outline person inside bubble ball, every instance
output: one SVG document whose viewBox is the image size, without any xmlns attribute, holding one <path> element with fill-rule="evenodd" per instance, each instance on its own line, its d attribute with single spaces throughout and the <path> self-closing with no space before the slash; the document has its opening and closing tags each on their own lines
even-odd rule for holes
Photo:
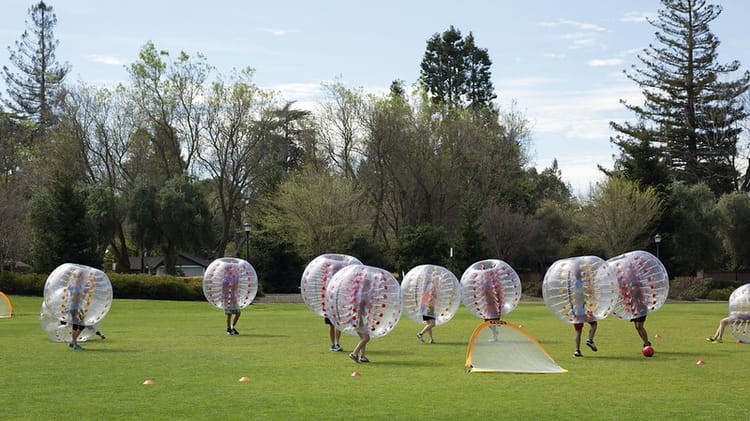
<svg viewBox="0 0 750 421">
<path fill-rule="evenodd" d="M 574 273 L 573 282 L 574 287 L 572 290 L 577 292 L 577 305 L 573 305 L 576 322 L 573 324 L 575 332 L 575 340 L 576 350 L 573 355 L 576 357 L 583 357 L 580 349 L 581 339 L 584 323 L 589 323 L 588 337 L 586 344 L 593 352 L 597 352 L 598 349 L 594 342 L 594 339 L 598 325 L 597 321 L 593 319 L 592 315 L 587 313 L 585 306 L 585 300 L 583 276 L 580 265 L 578 265 Z M 571 305 L 574 303 L 571 300 Z"/>
<path fill-rule="evenodd" d="M 228 335 L 239 335 L 239 332 L 235 329 L 241 314 L 238 297 L 239 279 L 238 274 L 236 274 L 232 267 L 229 267 L 222 279 L 222 298 L 224 302 L 224 306 L 226 318 L 226 324 L 227 328 L 226 333 Z M 234 321 L 231 320 L 234 315 Z"/>
<path fill-rule="evenodd" d="M 435 311 L 436 289 L 434 284 L 431 279 L 428 279 L 423 290 L 421 298 L 421 308 L 422 318 L 425 323 L 425 327 L 416 334 L 417 338 L 424 343 L 424 334 L 429 334 L 429 343 L 434 345 L 433 329 L 436 324 Z"/>
<path fill-rule="evenodd" d="M 100 337 L 102 340 L 106 340 L 106 336 L 100 331 L 96 325 L 94 326 L 79 326 L 82 330 L 87 328 L 90 329 L 94 330 L 96 335 Z M 61 320 L 59 325 L 64 326 L 68 324 L 65 320 Z"/>
<path fill-rule="evenodd" d="M 649 340 L 648 334 L 645 328 L 645 323 L 647 316 L 648 308 L 642 297 L 640 286 L 632 282 L 630 290 L 630 296 L 635 310 L 633 314 L 643 314 L 642 316 L 636 317 L 630 320 L 634 325 L 634 327 L 643 343 L 643 347 L 651 346 L 651 342 Z"/>
<path fill-rule="evenodd" d="M 370 283 L 368 279 L 365 279 L 364 284 L 360 289 L 361 297 L 357 313 L 356 322 L 357 333 L 359 340 L 357 344 L 349 355 L 349 358 L 358 363 L 369 363 L 370 361 L 366 356 L 366 346 L 370 339 L 370 335 L 367 333 L 361 332 L 359 328 L 361 324 L 366 324 L 365 322 L 367 315 L 367 310 L 369 306 L 369 299 L 367 295 Z"/>
<path fill-rule="evenodd" d="M 338 352 L 343 350 L 340 344 L 341 331 L 337 329 L 329 318 L 325 316 L 325 324 L 329 326 L 329 337 L 331 344 L 330 351 Z"/>
<path fill-rule="evenodd" d="M 84 322 L 85 320 L 85 311 L 81 306 L 85 301 L 85 296 L 84 287 L 82 283 L 83 276 L 80 272 L 75 275 L 77 279 L 70 283 L 69 289 L 70 295 L 70 307 L 68 311 L 69 316 L 69 320 L 72 329 L 71 334 L 71 342 L 69 343 L 69 347 L 74 350 L 84 350 L 84 348 L 78 344 L 78 337 L 85 328 Z"/>
<path fill-rule="evenodd" d="M 706 341 L 713 343 L 721 343 L 724 330 L 731 322 L 738 321 L 745 321 L 750 320 L 750 314 L 733 313 L 726 317 L 721 319 L 717 328 L 714 334 L 710 337 L 706 338 Z"/>
</svg>

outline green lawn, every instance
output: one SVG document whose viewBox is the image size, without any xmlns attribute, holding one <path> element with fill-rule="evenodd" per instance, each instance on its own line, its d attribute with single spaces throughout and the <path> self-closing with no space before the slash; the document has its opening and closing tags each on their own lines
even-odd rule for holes
<svg viewBox="0 0 750 421">
<path fill-rule="evenodd" d="M 748 419 L 750 382 L 750 345 L 738 344 L 727 331 L 723 345 L 705 342 L 727 310 L 727 303 L 667 303 L 645 323 L 657 353 L 652 359 L 641 356 L 641 343 L 631 323 L 612 318 L 600 322 L 597 338 L 598 354 L 583 347 L 584 358 L 573 358 L 573 328 L 550 315 L 543 303 L 521 303 L 505 320 L 522 325 L 568 373 L 560 374 L 464 373 L 464 361 L 469 336 L 480 321 L 462 307 L 452 321 L 435 329 L 436 345 L 422 344 L 414 336 L 421 326 L 404 316 L 391 334 L 371 341 L 368 347 L 369 366 L 349 361 L 346 352 L 329 352 L 326 325 L 303 304 L 256 304 L 244 309 L 238 328 L 240 336 L 225 336 L 224 313 L 205 302 L 116 300 L 100 327 L 109 338 L 103 341 L 95 337 L 84 344 L 86 351 L 74 352 L 64 344 L 50 342 L 38 323 L 41 297 L 11 296 L 17 315 L 12 319 L 0 320 L 0 419 L 17 420 L 86 419 L 295 419 L 304 420 L 337 419 L 477 419 L 589 419 L 593 420 L 674 419 Z M 344 335 L 343 347 L 350 351 L 355 342 L 354 336 Z M 249 376 L 251 382 L 238 382 L 241 376 Z M 148 378 L 156 384 L 143 385 Z"/>
</svg>

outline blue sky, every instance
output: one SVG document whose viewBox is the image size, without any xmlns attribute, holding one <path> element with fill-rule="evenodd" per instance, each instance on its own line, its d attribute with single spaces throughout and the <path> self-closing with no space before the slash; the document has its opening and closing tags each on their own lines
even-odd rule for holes
<svg viewBox="0 0 750 421">
<path fill-rule="evenodd" d="M 256 70 L 255 83 L 264 88 L 278 91 L 286 98 L 307 107 L 321 99 L 321 83 L 339 78 L 348 86 L 371 92 L 385 92 L 393 79 L 416 82 L 427 39 L 452 25 L 466 34 L 473 32 L 478 47 L 487 49 L 493 62 L 492 73 L 499 104 L 505 110 L 513 106 L 530 120 L 533 136 L 529 151 L 533 164 L 541 170 L 557 158 L 564 179 L 579 193 L 585 193 L 591 183 L 601 178 L 597 164 L 610 168 L 617 150 L 610 145 L 609 121 L 633 120 L 618 100 L 639 101 L 641 91 L 621 73 L 637 62 L 636 55 L 654 41 L 655 29 L 643 19 L 654 15 L 661 4 L 658 0 L 543 0 L 447 1 L 443 0 L 317 1 L 308 0 L 266 1 L 152 1 L 49 0 L 59 20 L 55 33 L 60 42 L 56 58 L 73 66 L 68 80 L 110 85 L 127 79 L 126 65 L 135 61 L 141 47 L 148 41 L 175 55 L 180 51 L 205 54 L 209 63 L 223 73 L 250 66 Z M 745 29 L 750 6 L 745 0 L 722 0 L 723 12 L 710 28 L 720 40 L 719 62 L 741 61 L 743 70 L 750 68 L 750 33 Z M 14 46 L 25 27 L 31 0 L 3 0 L 0 22 L 0 47 Z M 0 65 L 9 65 L 7 50 L 0 52 Z"/>
</svg>

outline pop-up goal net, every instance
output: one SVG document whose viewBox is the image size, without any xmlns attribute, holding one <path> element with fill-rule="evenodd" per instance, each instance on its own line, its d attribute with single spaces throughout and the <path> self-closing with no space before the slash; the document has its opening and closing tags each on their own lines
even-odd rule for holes
<svg viewBox="0 0 750 421">
<path fill-rule="evenodd" d="M 0 319 L 5 318 L 9 318 L 13 317 L 13 308 L 12 304 L 10 300 L 4 293 L 0 292 Z"/>
<path fill-rule="evenodd" d="M 567 371 L 558 365 L 543 348 L 539 342 L 518 326 L 504 321 L 485 321 L 476 328 L 471 337 L 468 347 L 465 367 L 467 372 L 506 372 L 529 373 L 563 373 Z"/>
</svg>

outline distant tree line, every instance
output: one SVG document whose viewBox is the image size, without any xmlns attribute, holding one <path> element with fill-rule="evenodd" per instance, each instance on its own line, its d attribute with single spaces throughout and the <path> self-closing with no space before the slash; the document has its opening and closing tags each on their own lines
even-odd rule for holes
<svg viewBox="0 0 750 421">
<path fill-rule="evenodd" d="M 40 1 L 29 9 L 30 23 L 9 56 L 13 68 L 3 66 L 7 92 L 0 110 L 0 253 L 5 271 L 21 260 L 43 273 L 66 261 L 98 266 L 115 263 L 118 271 L 128 271 L 129 256 L 164 255 L 167 272 L 174 275 L 178 252 L 189 252 L 210 258 L 232 255 L 248 258 L 258 271 L 266 292 L 294 292 L 307 261 L 324 252 L 346 253 L 398 273 L 423 263 L 441 264 L 459 275 L 475 260 L 499 257 L 520 271 L 544 272 L 558 258 L 590 254 L 607 258 L 636 248 L 654 251 L 653 234 L 663 237 L 660 255 L 672 275 L 692 274 L 701 269 L 745 269 L 750 263 L 750 204 L 748 175 L 738 171 L 747 119 L 748 72 L 732 79 L 740 63 L 717 64 L 718 41 L 708 28 L 722 8 L 696 0 L 662 0 L 663 9 L 651 24 L 657 28 L 656 42 L 640 54 L 641 65 L 625 72 L 643 90 L 643 104 L 623 104 L 637 116 L 635 122 L 611 123 L 616 135 L 610 140 L 621 149 L 613 170 L 584 197 L 574 197 L 556 162 L 540 171 L 529 165 L 528 151 L 533 133 L 525 116 L 514 108 L 497 107 L 488 51 L 479 47 L 471 31 L 466 35 L 453 26 L 427 39 L 419 80 L 411 86 L 395 78 L 387 95 L 369 95 L 338 80 L 322 85 L 326 96 L 314 111 L 303 110 L 254 84 L 251 67 L 220 75 L 202 54 L 170 53 L 147 41 L 135 62 L 127 65 L 130 81 L 113 88 L 66 82 L 69 66 L 56 61 L 53 8 Z M 251 225 L 248 257 L 243 226 Z"/>
</svg>

